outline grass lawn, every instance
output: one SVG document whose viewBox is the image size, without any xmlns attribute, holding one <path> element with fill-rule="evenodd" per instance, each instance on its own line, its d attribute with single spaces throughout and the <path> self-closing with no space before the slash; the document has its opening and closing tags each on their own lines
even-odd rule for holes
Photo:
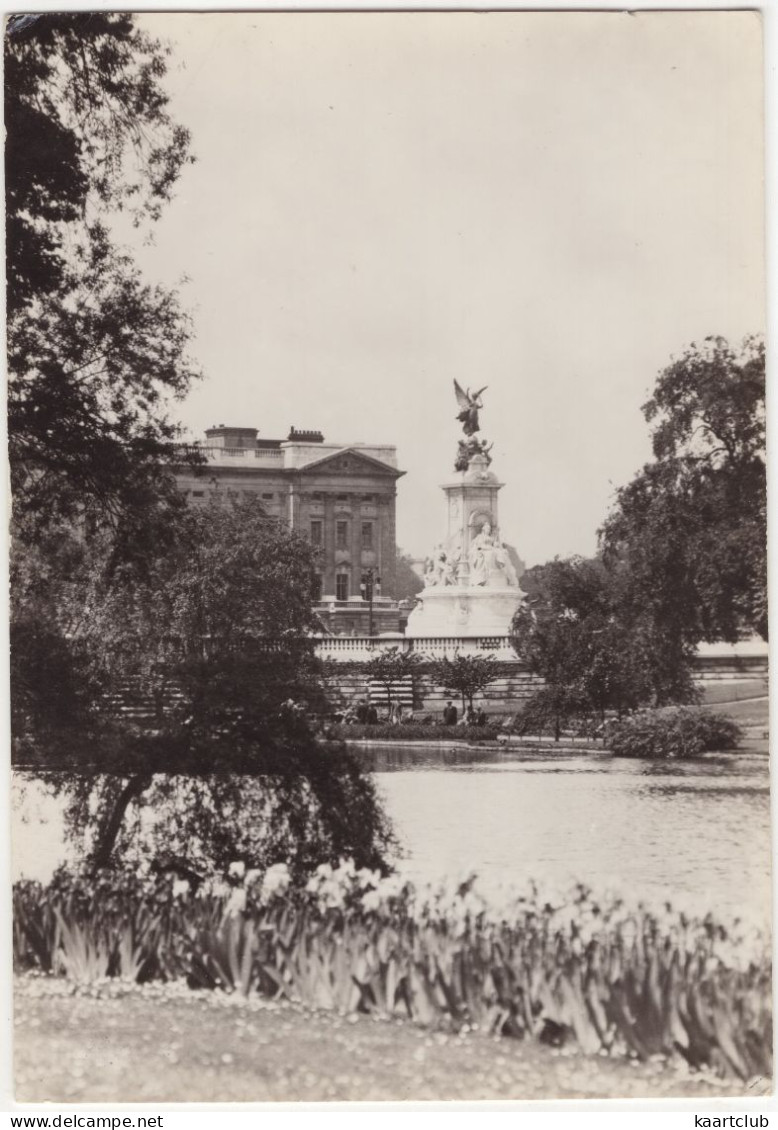
<svg viewBox="0 0 778 1130">
<path fill-rule="evenodd" d="M 730 716 L 743 726 L 763 727 L 767 728 L 769 720 L 769 701 L 766 695 L 757 699 L 714 703 L 704 703 L 705 707 L 717 713 L 721 713 Z"/>
<path fill-rule="evenodd" d="M 682 1064 L 658 1062 L 642 1064 L 596 1057 L 470 1032 L 455 1036 L 423 1030 L 408 1023 L 313 1012 L 292 1005 L 253 1000 L 248 1003 L 220 994 L 154 986 L 132 989 L 119 997 L 109 988 L 105 996 L 75 995 L 64 980 L 19 977 L 16 982 L 14 1034 L 16 1098 L 18 1102 L 141 1102 L 491 1100 L 624 1097 L 632 1098 L 756 1096 L 767 1093 L 768 1083 L 727 1081 L 689 1073 Z"/>
</svg>

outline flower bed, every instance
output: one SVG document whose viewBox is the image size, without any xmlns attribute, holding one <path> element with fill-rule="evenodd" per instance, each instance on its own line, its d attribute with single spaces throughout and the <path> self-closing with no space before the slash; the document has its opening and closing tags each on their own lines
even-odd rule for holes
<svg viewBox="0 0 778 1130">
<path fill-rule="evenodd" d="M 709 918 L 694 921 L 668 908 L 660 914 L 613 899 L 599 902 L 582 886 L 554 905 L 533 889 L 502 907 L 487 905 L 471 879 L 437 888 L 418 888 L 400 876 L 355 869 L 348 860 L 336 868 L 320 866 L 304 888 L 293 889 L 283 863 L 262 874 L 235 863 L 226 881 L 211 883 L 194 893 L 186 881 L 107 873 L 90 882 L 61 872 L 48 887 L 22 882 L 14 888 L 14 956 L 16 968 L 65 976 L 76 985 L 89 985 L 111 977 L 133 982 L 186 980 L 189 986 L 296 1000 L 311 1007 L 405 1017 L 423 1025 L 455 1029 L 468 1024 L 496 1034 L 559 1044 L 575 1040 L 585 1052 L 639 1057 L 681 1053 L 692 1066 L 710 1065 L 724 1075 L 771 1075 L 770 948 L 760 939 L 735 936 Z"/>
</svg>

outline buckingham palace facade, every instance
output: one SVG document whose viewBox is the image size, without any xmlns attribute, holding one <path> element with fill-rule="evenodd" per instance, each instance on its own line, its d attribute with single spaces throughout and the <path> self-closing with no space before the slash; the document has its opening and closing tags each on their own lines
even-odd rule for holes
<svg viewBox="0 0 778 1130">
<path fill-rule="evenodd" d="M 405 473 L 397 469 L 396 447 L 361 443 L 345 444 L 326 442 L 321 432 L 291 429 L 286 439 L 260 439 L 257 428 L 217 426 L 207 429 L 205 443 L 198 445 L 208 461 L 198 469 L 182 469 L 177 476 L 179 486 L 192 505 L 202 504 L 213 491 L 257 496 L 268 513 L 286 521 L 293 530 L 309 539 L 319 551 L 318 569 L 313 581 L 316 611 L 326 631 L 338 634 L 375 634 L 398 631 L 399 614 L 395 593 L 396 567 L 396 482 Z"/>
</svg>

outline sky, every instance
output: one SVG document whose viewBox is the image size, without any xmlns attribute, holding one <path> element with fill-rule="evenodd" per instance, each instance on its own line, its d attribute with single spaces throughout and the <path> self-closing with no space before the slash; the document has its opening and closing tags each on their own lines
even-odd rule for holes
<svg viewBox="0 0 778 1130">
<path fill-rule="evenodd" d="M 424 556 L 445 531 L 445 501 L 439 484 L 451 480 L 459 430 L 452 382 L 486 390 L 480 423 L 500 479 L 500 533 L 529 565 L 572 553 L 590 554 L 615 493 L 650 456 L 649 428 L 640 411 L 661 369 L 692 342 L 714 333 L 735 340 L 764 328 L 763 154 L 761 25 L 755 12 L 662 13 L 171 13 L 142 15 L 143 26 L 173 45 L 168 78 L 172 115 L 191 129 L 196 163 L 185 170 L 153 239 L 133 248 L 149 278 L 180 287 L 197 329 L 193 352 L 207 376 L 175 411 L 194 437 L 216 423 L 257 427 L 263 437 L 285 437 L 290 427 L 322 430 L 332 441 L 394 443 L 404 475 L 398 486 L 398 543 L 414 555 Z"/>
</svg>

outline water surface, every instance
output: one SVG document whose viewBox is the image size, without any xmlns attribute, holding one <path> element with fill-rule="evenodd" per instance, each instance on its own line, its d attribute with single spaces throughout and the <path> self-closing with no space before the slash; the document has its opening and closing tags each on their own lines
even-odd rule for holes
<svg viewBox="0 0 778 1130">
<path fill-rule="evenodd" d="M 706 756 L 694 761 L 645 762 L 579 753 L 449 750 L 411 746 L 359 751 L 376 772 L 379 788 L 404 848 L 404 865 L 418 878 L 432 880 L 475 870 L 483 887 L 524 886 L 530 877 L 555 889 L 579 880 L 597 890 L 612 889 L 657 904 L 668 900 L 683 908 L 767 921 L 770 896 L 770 824 L 768 758 L 748 752 Z M 65 854 L 60 804 L 43 794 L 40 785 L 31 781 L 21 795 L 18 778 L 14 791 L 14 874 L 46 879 Z"/>
<path fill-rule="evenodd" d="M 406 866 L 419 877 L 428 878 L 474 869 L 486 885 L 524 884 L 529 876 L 562 887 L 578 879 L 598 890 L 607 887 L 653 902 L 671 901 L 673 905 L 765 920 L 770 914 L 770 820 L 768 758 L 754 753 L 709 754 L 699 760 L 646 762 L 599 755 L 489 751 L 482 755 L 450 750 L 420 750 L 412 746 L 372 753 L 380 788 L 407 853 Z"/>
</svg>

